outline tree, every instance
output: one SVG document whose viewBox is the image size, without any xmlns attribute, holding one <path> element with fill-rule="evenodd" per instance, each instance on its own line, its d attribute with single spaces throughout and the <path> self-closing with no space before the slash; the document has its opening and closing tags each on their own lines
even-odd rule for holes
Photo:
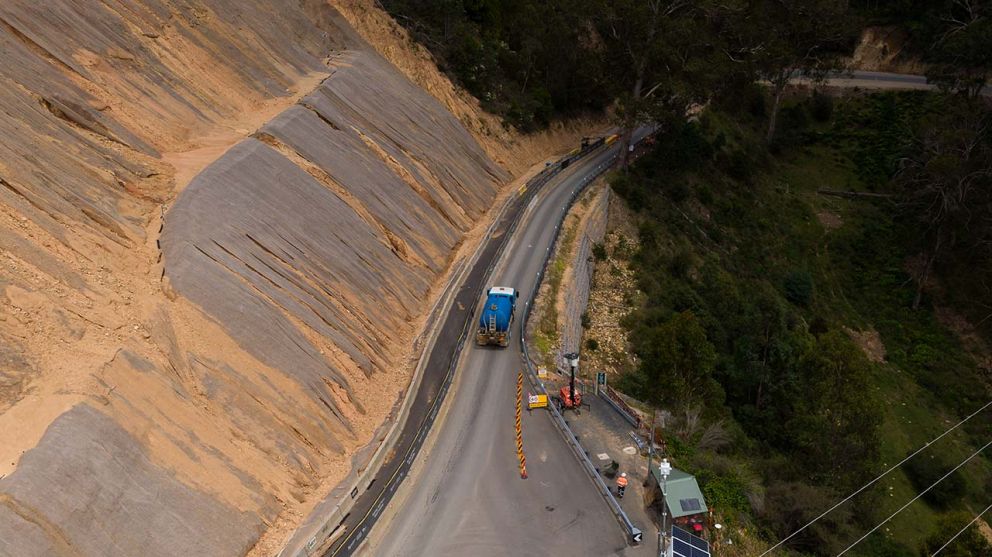
<svg viewBox="0 0 992 557">
<path fill-rule="evenodd" d="M 615 90 L 617 119 L 623 130 L 622 149 L 623 155 L 622 164 L 625 168 L 633 129 L 641 122 L 652 121 L 664 126 L 672 122 L 681 122 L 692 104 L 705 100 L 711 89 L 707 85 L 714 80 L 707 77 L 715 74 L 717 42 L 711 22 L 723 7 L 716 3 L 692 0 L 613 0 L 604 2 L 598 29 L 606 45 L 605 57 L 613 80 L 618 86 Z"/>
<path fill-rule="evenodd" d="M 691 406 L 701 403 L 705 406 L 716 407 L 723 403 L 722 391 L 712 376 L 716 355 L 713 345 L 707 340 L 705 331 L 691 311 L 682 311 L 660 325 L 645 327 L 634 335 L 636 352 L 641 361 L 640 370 L 646 382 L 644 386 L 652 402 L 659 405 L 663 403 Z"/>
<path fill-rule="evenodd" d="M 774 481 L 766 489 L 764 504 L 760 514 L 763 521 L 770 526 L 779 538 L 783 538 L 791 534 L 811 521 L 840 498 L 840 493 L 830 489 L 796 482 Z M 841 540 L 850 539 L 855 535 L 851 526 L 852 513 L 850 505 L 845 505 L 815 522 L 788 542 L 788 547 L 805 553 L 809 552 L 818 555 L 837 555 L 844 547 Z"/>
<path fill-rule="evenodd" d="M 972 524 L 939 554 L 944 557 L 975 557 L 992 555 L 992 545 L 980 533 L 977 525 Z M 950 540 L 952 536 L 972 521 L 973 517 L 968 512 L 960 511 L 943 516 L 937 520 L 936 527 L 924 544 L 924 555 L 932 555 L 946 543 Z"/>
<path fill-rule="evenodd" d="M 793 447 L 808 474 L 819 481 L 843 490 L 848 490 L 877 468 L 880 445 L 878 431 L 881 421 L 880 404 L 871 393 L 870 365 L 865 356 L 846 335 L 838 331 L 831 331 L 822 335 L 800 364 L 805 386 L 802 397 L 796 402 L 795 415 L 785 428 L 793 434 Z"/>
<path fill-rule="evenodd" d="M 929 488 L 939 481 L 938 485 L 924 494 L 923 499 L 932 506 L 939 509 L 946 509 L 959 502 L 961 498 L 967 493 L 967 487 L 963 477 L 959 471 L 955 471 L 942 480 L 941 479 L 951 471 L 954 464 L 941 457 L 924 454 L 909 461 L 905 467 L 906 474 L 915 489 L 921 492 Z"/>
<path fill-rule="evenodd" d="M 988 250 L 992 237 L 992 112 L 976 113 L 967 105 L 951 104 L 949 111 L 926 118 L 909 154 L 900 161 L 895 181 L 900 188 L 900 205 L 906 216 L 917 223 L 920 232 L 918 240 L 923 250 L 923 259 L 916 272 L 917 289 L 912 308 L 918 309 L 926 283 L 934 265 L 944 253 L 961 244 L 966 244 L 971 248 Z"/>
<path fill-rule="evenodd" d="M 927 71 L 928 81 L 936 84 L 943 90 L 962 94 L 971 99 L 977 99 L 992 73 L 992 3 L 985 0 L 952 0 L 943 11 L 934 42 L 927 55 L 930 64 Z"/>
<path fill-rule="evenodd" d="M 781 101 L 786 87 L 792 79 L 800 75 L 815 82 L 822 81 L 829 71 L 837 69 L 845 46 L 850 40 L 850 27 L 847 20 L 848 0 L 752 0 L 741 26 L 745 34 L 746 52 L 755 75 L 771 84 L 772 106 L 765 140 L 771 142 L 774 137 Z"/>
</svg>

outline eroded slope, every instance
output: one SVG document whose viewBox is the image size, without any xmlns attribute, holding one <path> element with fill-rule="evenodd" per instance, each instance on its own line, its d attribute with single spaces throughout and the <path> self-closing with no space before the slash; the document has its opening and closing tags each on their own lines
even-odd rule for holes
<svg viewBox="0 0 992 557">
<path fill-rule="evenodd" d="M 406 352 L 457 246 L 481 221 L 506 177 L 453 116 L 366 45 L 334 11 L 322 2 L 196 1 L 89 2 L 62 0 L 41 5 L 18 1 L 0 4 L 0 45 L 4 61 L 0 101 L 0 358 L 0 555 L 237 555 L 249 551 L 272 525 L 289 525 L 348 470 L 348 457 L 380 424 L 410 377 Z"/>
</svg>

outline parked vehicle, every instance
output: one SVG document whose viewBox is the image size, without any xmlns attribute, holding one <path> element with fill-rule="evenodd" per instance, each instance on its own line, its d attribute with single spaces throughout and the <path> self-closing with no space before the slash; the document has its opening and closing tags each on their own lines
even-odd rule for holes
<svg viewBox="0 0 992 557">
<path fill-rule="evenodd" d="M 512 287 L 491 287 L 487 292 L 487 298 L 480 317 L 476 340 L 479 345 L 495 344 L 504 347 L 508 346 L 510 337 L 510 327 L 513 321 L 518 294 Z"/>
</svg>

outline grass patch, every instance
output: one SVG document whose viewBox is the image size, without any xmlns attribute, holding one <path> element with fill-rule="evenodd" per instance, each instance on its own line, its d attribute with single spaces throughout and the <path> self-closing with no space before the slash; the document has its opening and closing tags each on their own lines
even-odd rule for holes
<svg viewBox="0 0 992 557">
<path fill-rule="evenodd" d="M 573 218 L 571 222 L 567 220 L 557 243 L 554 257 L 549 263 L 544 280 L 547 286 L 540 310 L 540 317 L 535 335 L 535 345 L 542 357 L 542 361 L 550 367 L 554 365 L 554 349 L 559 341 L 558 334 L 558 312 L 557 301 L 563 280 L 565 271 L 574 251 L 574 246 L 578 224 Z"/>
</svg>

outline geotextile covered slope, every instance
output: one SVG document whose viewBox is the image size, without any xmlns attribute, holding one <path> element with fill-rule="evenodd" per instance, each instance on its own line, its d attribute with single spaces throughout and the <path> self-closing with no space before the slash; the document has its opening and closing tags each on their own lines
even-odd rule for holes
<svg viewBox="0 0 992 557">
<path fill-rule="evenodd" d="M 16 2 L 0 5 L 0 240 L 0 555 L 230 555 L 271 553 L 283 533 L 347 472 L 351 456 L 384 420 L 409 380 L 411 344 L 459 245 L 484 218 L 507 177 L 452 114 L 368 47 L 330 5 L 320 1 L 174 0 Z"/>
</svg>

